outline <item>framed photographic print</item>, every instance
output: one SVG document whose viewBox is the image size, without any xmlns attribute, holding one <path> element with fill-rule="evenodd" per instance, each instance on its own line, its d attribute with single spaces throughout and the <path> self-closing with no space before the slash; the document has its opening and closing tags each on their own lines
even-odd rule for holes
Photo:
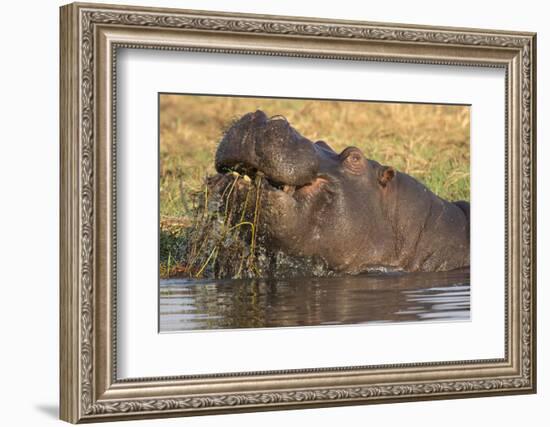
<svg viewBox="0 0 550 427">
<path fill-rule="evenodd" d="M 535 125 L 536 37 L 529 33 L 87 4 L 73 4 L 61 7 L 61 379 L 61 418 L 72 423 L 96 421 L 527 393 L 536 391 Z"/>
</svg>

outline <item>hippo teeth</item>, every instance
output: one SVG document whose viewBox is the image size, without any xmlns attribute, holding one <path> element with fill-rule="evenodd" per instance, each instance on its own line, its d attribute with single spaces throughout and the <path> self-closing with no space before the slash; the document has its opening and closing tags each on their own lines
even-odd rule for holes
<svg viewBox="0 0 550 427">
<path fill-rule="evenodd" d="M 229 177 L 230 177 L 240 184 L 247 186 L 262 180 L 271 188 L 284 193 L 289 196 L 293 197 L 305 189 L 310 187 L 316 182 L 302 185 L 297 185 L 285 184 L 271 179 L 262 172 L 257 170 L 247 170 L 242 168 L 230 169 L 224 174 Z"/>
<path fill-rule="evenodd" d="M 292 185 L 283 185 L 282 191 L 290 195 L 293 195 L 295 191 L 296 187 Z"/>
<path fill-rule="evenodd" d="M 226 175 L 234 178 L 241 179 L 244 183 L 249 184 L 257 178 L 265 178 L 272 187 L 285 193 L 292 196 L 298 188 L 294 185 L 286 184 L 274 181 L 265 176 L 263 172 L 256 170 L 248 170 L 239 165 L 229 170 L 225 173 Z"/>
</svg>

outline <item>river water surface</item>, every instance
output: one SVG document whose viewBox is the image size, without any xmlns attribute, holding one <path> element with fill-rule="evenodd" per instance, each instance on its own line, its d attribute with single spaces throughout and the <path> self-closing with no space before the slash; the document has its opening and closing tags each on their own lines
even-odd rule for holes
<svg viewBox="0 0 550 427">
<path fill-rule="evenodd" d="M 178 279 L 160 280 L 160 332 L 174 332 L 195 330 L 356 324 L 392 322 L 443 321 L 470 320 L 470 281 L 469 270 L 437 273 L 379 274 L 325 278 L 222 280 L 200 280 Z"/>
</svg>

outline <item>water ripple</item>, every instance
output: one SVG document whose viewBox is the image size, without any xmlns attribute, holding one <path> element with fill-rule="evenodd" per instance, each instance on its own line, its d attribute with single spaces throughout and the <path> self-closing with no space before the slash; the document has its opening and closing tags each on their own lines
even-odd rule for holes
<svg viewBox="0 0 550 427">
<path fill-rule="evenodd" d="M 281 280 L 265 279 L 230 280 L 162 280 L 160 287 L 160 332 L 171 332 L 193 330 L 355 324 L 432 321 L 462 321 L 470 319 L 470 279 L 468 270 L 455 272 L 363 275 L 334 278 L 290 279 Z"/>
</svg>

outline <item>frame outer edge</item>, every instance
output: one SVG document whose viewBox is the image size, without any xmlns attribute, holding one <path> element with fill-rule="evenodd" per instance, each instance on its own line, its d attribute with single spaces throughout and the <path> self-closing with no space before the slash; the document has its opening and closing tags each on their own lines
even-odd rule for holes
<svg viewBox="0 0 550 427">
<path fill-rule="evenodd" d="M 277 393 L 272 390 L 262 394 L 241 393 L 230 395 L 193 396 L 186 399 L 157 399 L 97 401 L 95 370 L 96 333 L 89 321 L 94 318 L 97 295 L 94 291 L 97 279 L 89 269 L 96 262 L 93 243 L 88 239 L 95 234 L 94 207 L 97 201 L 92 193 L 95 173 L 93 120 L 95 112 L 83 111 L 82 107 L 94 102 L 94 78 L 96 70 L 92 71 L 91 80 L 86 60 L 93 59 L 94 37 L 81 39 L 81 30 L 87 28 L 89 20 L 80 21 L 81 13 L 86 6 L 93 11 L 133 11 L 145 13 L 156 10 L 148 8 L 79 3 L 61 7 L 60 54 L 60 147 L 61 178 L 60 217 L 60 347 L 61 419 L 71 423 L 217 413 L 314 407 L 383 402 L 377 399 L 366 402 L 367 397 L 356 397 L 356 389 L 299 390 Z M 536 218 L 535 145 L 536 141 L 535 112 L 536 34 L 479 31 L 468 29 L 462 41 L 449 38 L 456 28 L 425 27 L 427 31 L 436 32 L 434 40 L 416 32 L 399 33 L 396 39 L 413 36 L 414 40 L 427 45 L 456 44 L 498 46 L 513 49 L 531 49 L 524 58 L 531 63 L 528 74 L 526 109 L 530 117 L 522 123 L 530 138 L 523 139 L 524 146 L 530 153 L 521 159 L 527 162 L 527 167 L 519 170 L 527 176 L 519 196 L 526 190 L 527 214 L 523 217 L 531 227 L 527 231 L 528 242 L 524 250 L 528 259 L 527 282 L 523 289 L 523 302 L 530 315 L 525 318 L 527 330 L 520 358 L 529 362 L 521 377 L 499 385 L 500 377 L 488 382 L 477 380 L 479 388 L 471 388 L 471 395 L 492 395 L 509 393 L 518 394 L 536 392 L 535 287 Z M 441 390 L 429 383 L 419 385 L 422 389 L 417 391 L 414 384 L 397 385 L 403 392 L 387 400 L 392 402 L 444 398 L 459 398 L 471 396 L 452 389 L 453 383 L 441 384 Z M 260 15 L 224 14 L 203 11 L 196 13 L 197 25 L 193 22 L 184 28 L 200 28 L 207 31 L 228 31 L 213 18 L 242 17 L 254 24 L 266 18 Z M 278 16 L 273 18 L 282 19 L 297 37 L 311 37 L 297 23 L 306 23 L 308 28 L 326 27 L 321 20 Z M 339 39 L 345 37 L 364 38 L 358 28 L 347 28 L 356 32 L 335 35 L 326 28 L 320 28 L 320 33 L 314 36 Z M 236 27 L 238 32 L 250 33 L 256 31 L 254 26 L 244 28 Z M 283 34 L 283 29 L 267 27 L 266 33 Z M 168 13 L 192 13 L 193 11 L 158 9 Z M 358 23 L 359 27 L 376 23 Z M 443 30 L 447 31 L 443 38 L 438 37 Z M 150 22 L 146 19 L 140 24 L 146 26 Z M 350 24 L 341 20 L 333 23 Z M 141 25 L 132 20 L 131 25 Z M 386 24 L 390 30 L 394 24 Z"/>
<path fill-rule="evenodd" d="M 531 227 L 532 231 L 531 240 L 531 341 L 531 387 L 533 393 L 537 394 L 537 288 L 537 201 L 537 113 L 537 33 L 532 34 L 530 43 L 531 47 L 531 98 L 530 111 L 531 121 L 530 125 L 531 129 L 531 196 L 530 202 L 531 210 Z"/>
<path fill-rule="evenodd" d="M 77 8 L 73 5 L 60 6 L 60 37 L 59 41 L 60 53 L 60 91 L 59 95 L 60 109 L 59 127 L 60 139 L 60 243 L 60 323 L 59 327 L 60 365 L 60 397 L 59 418 L 70 423 L 78 423 L 80 394 L 79 366 L 80 354 L 79 349 L 79 238 L 78 203 L 79 199 L 78 178 L 79 160 L 78 149 L 79 145 L 78 132 L 79 115 L 78 110 L 78 69 L 78 29 Z"/>
<path fill-rule="evenodd" d="M 198 9 L 191 9 L 176 7 L 149 6 L 105 3 L 101 2 L 95 3 L 77 1 L 71 4 L 83 9 L 93 9 L 107 11 L 118 11 L 123 10 L 129 13 L 176 14 L 184 13 L 198 17 L 229 19 L 251 19 L 268 21 L 277 20 L 307 24 L 338 24 L 344 26 L 371 26 L 426 31 L 434 31 L 465 32 L 481 34 L 500 35 L 524 37 L 532 37 L 537 33 L 528 31 L 519 31 L 490 28 L 483 28 L 456 26 L 445 26 L 421 24 L 414 24 L 390 21 L 370 21 L 351 19 L 338 19 L 317 17 L 310 15 L 303 15 L 299 16 L 244 12 Z"/>
</svg>

